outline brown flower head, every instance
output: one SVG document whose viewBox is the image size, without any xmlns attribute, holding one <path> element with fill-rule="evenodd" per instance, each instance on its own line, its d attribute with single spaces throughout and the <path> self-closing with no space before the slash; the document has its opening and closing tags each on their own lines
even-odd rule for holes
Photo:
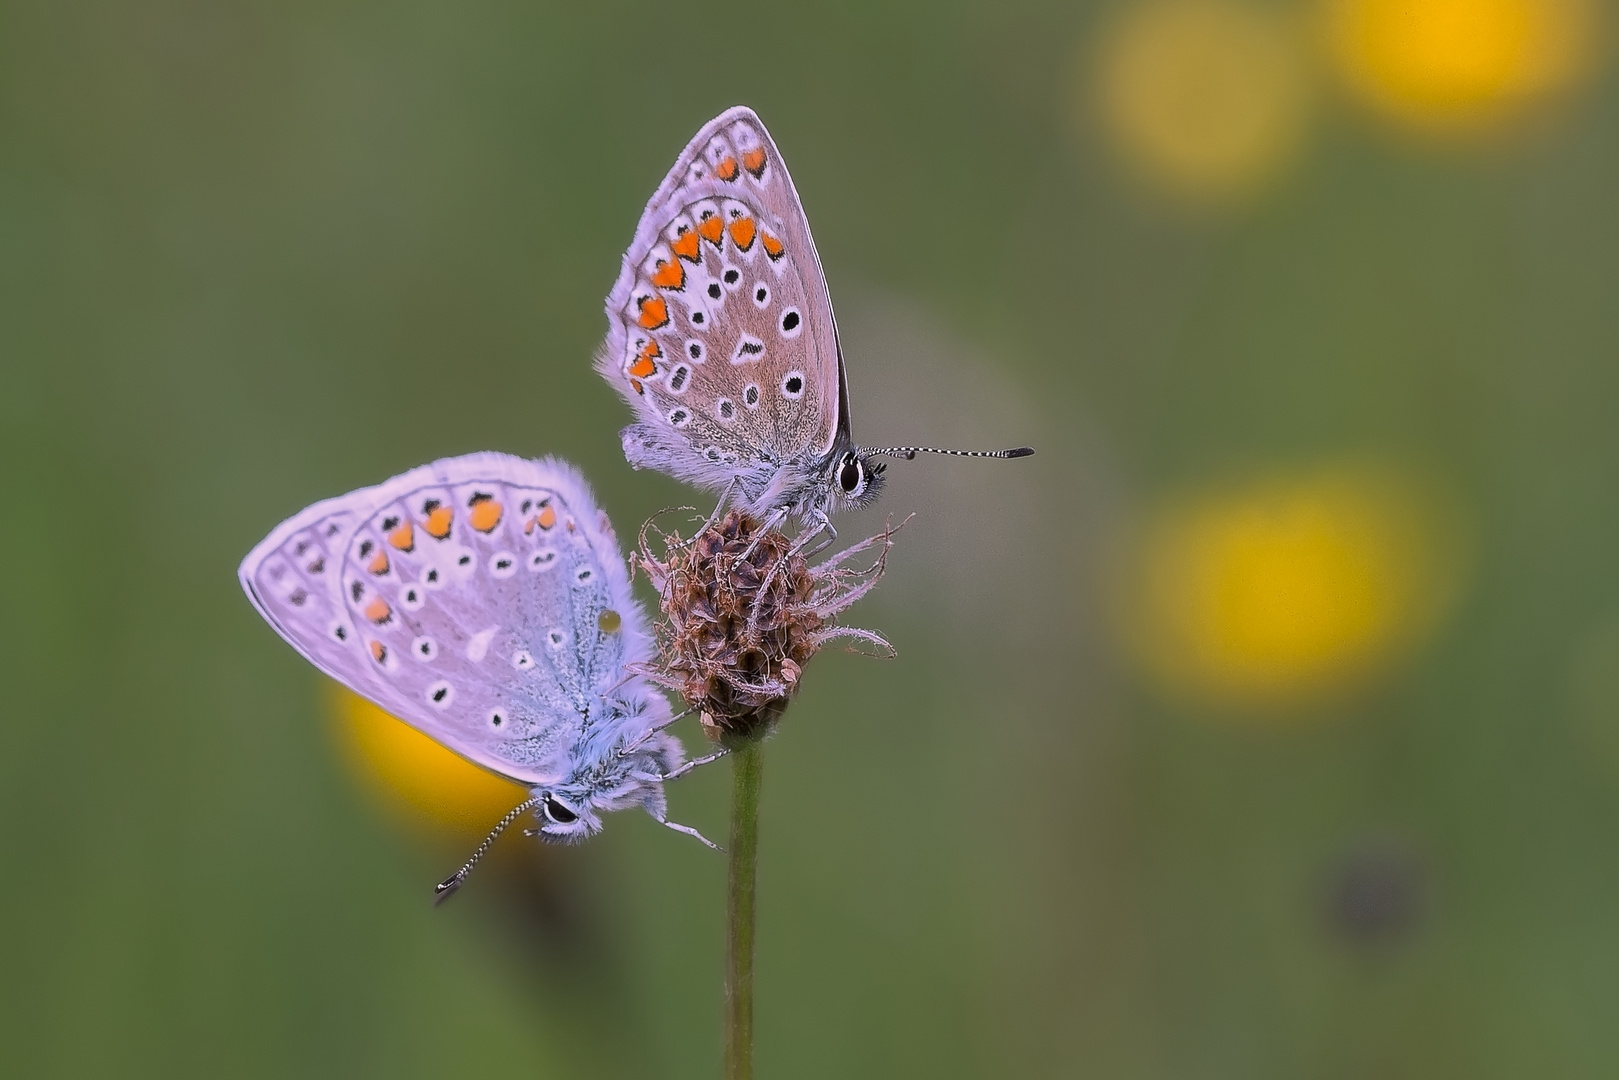
<svg viewBox="0 0 1619 1080">
<path fill-rule="evenodd" d="M 868 643 L 887 656 L 894 652 L 888 642 L 872 631 L 838 625 L 835 617 L 871 590 L 885 570 L 893 526 L 815 566 L 794 548 L 794 542 L 778 530 L 761 530 L 759 521 L 742 510 L 732 510 L 687 543 L 648 524 L 642 531 L 637 560 L 660 593 L 663 619 L 657 626 L 659 660 L 643 674 L 681 694 L 689 708 L 701 711 L 704 729 L 715 741 L 756 738 L 768 732 L 798 689 L 804 665 L 826 642 L 839 638 Z M 864 570 L 848 567 L 850 558 L 876 547 L 876 559 Z"/>
</svg>

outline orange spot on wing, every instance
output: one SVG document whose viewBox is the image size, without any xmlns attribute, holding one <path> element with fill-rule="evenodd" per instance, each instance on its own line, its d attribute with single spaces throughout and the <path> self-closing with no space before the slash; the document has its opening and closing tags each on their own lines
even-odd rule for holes
<svg viewBox="0 0 1619 1080">
<path fill-rule="evenodd" d="M 424 529 L 436 539 L 442 540 L 449 535 L 453 518 L 453 512 L 450 507 L 440 506 L 430 512 L 424 525 Z"/>
<path fill-rule="evenodd" d="M 523 534 L 533 533 L 535 525 L 543 529 L 548 529 L 557 522 L 557 509 L 548 503 L 539 508 L 539 513 L 528 519 L 528 525 L 523 526 Z"/>
<path fill-rule="evenodd" d="M 365 617 L 378 624 L 386 622 L 392 615 L 391 606 L 380 596 L 372 599 L 364 610 Z"/>
<path fill-rule="evenodd" d="M 700 240 L 697 232 L 689 228 L 682 228 L 676 238 L 671 244 L 671 249 L 677 256 L 692 262 L 697 262 L 700 257 Z"/>
<path fill-rule="evenodd" d="M 657 262 L 651 281 L 654 286 L 665 289 L 678 290 L 682 289 L 684 284 L 684 270 L 678 260 Z"/>
<path fill-rule="evenodd" d="M 761 233 L 760 240 L 764 249 L 771 260 L 779 259 L 784 253 L 784 246 L 781 241 L 767 233 Z"/>
<path fill-rule="evenodd" d="M 644 389 L 642 383 L 637 379 L 632 378 L 630 381 L 632 387 L 638 395 L 644 396 Z"/>
<path fill-rule="evenodd" d="M 698 222 L 697 229 L 701 236 L 715 246 L 719 246 L 722 242 L 724 227 L 722 219 L 717 215 L 711 215 Z"/>
<path fill-rule="evenodd" d="M 637 378 L 648 378 L 655 374 L 656 368 L 654 358 L 661 356 L 661 350 L 656 342 L 648 342 L 628 368 L 628 373 Z"/>
<path fill-rule="evenodd" d="M 503 511 L 502 504 L 492 499 L 481 499 L 474 503 L 469 514 L 469 522 L 474 529 L 480 532 L 489 533 L 499 524 Z"/>
<path fill-rule="evenodd" d="M 758 147 L 743 153 L 742 160 L 743 167 L 750 173 L 757 178 L 762 176 L 766 162 L 766 153 L 763 147 Z"/>
<path fill-rule="evenodd" d="M 738 163 L 734 157 L 725 157 L 715 168 L 715 175 L 724 181 L 730 182 L 735 180 L 739 174 Z"/>
<path fill-rule="evenodd" d="M 389 561 L 385 553 L 379 549 L 368 565 L 367 568 L 369 572 L 375 575 L 387 574 L 389 567 Z"/>
<path fill-rule="evenodd" d="M 374 640 L 369 643 L 370 651 L 375 661 L 381 663 L 385 660 L 387 653 L 386 645 L 379 641 Z"/>
<path fill-rule="evenodd" d="M 641 327 L 648 329 L 656 329 L 668 324 L 669 320 L 666 302 L 660 297 L 643 297 L 637 303 L 639 314 L 638 322 Z"/>
<path fill-rule="evenodd" d="M 414 545 L 413 524 L 407 521 L 389 533 L 387 539 L 389 544 L 399 550 L 407 552 L 411 551 Z"/>
<path fill-rule="evenodd" d="M 756 226 L 754 220 L 749 217 L 739 217 L 731 222 L 729 229 L 732 239 L 740 250 L 745 251 L 750 249 L 756 234 Z"/>
</svg>

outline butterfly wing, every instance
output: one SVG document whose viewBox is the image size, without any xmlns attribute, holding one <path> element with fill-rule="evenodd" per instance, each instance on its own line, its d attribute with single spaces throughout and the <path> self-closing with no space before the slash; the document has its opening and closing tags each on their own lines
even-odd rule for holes
<svg viewBox="0 0 1619 1080">
<path fill-rule="evenodd" d="M 602 710 L 602 697 L 625 677 L 625 664 L 650 658 L 644 617 L 631 596 L 626 568 L 607 518 L 598 510 L 582 477 L 566 463 L 485 453 L 437 461 L 378 485 L 316 504 L 276 528 L 243 562 L 238 575 L 252 603 L 279 634 L 322 671 L 468 759 L 527 784 L 553 782 L 566 774 L 570 751 Z"/>
<path fill-rule="evenodd" d="M 688 145 L 646 208 L 608 301 L 609 335 L 596 367 L 634 408 L 641 426 L 626 433 L 626 450 L 634 464 L 655 467 L 711 489 L 723 489 L 734 476 L 764 464 L 824 462 L 848 427 L 838 336 L 822 269 L 794 186 L 771 136 L 751 110 L 736 106 L 709 122 Z"/>
</svg>

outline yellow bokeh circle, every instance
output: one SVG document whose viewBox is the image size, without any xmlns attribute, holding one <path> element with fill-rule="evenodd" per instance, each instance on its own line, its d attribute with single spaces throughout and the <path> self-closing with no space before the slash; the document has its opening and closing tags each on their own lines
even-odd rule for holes
<svg viewBox="0 0 1619 1080">
<path fill-rule="evenodd" d="M 1355 93 L 1385 116 L 1411 128 L 1432 133 L 1469 133 L 1490 129 L 1568 88 L 1588 70 L 1595 54 L 1596 14 L 1592 0 L 1327 0 L 1327 28 L 1332 54 Z"/>
<path fill-rule="evenodd" d="M 364 784 L 393 816 L 469 835 L 481 835 L 527 796 L 525 788 L 471 763 L 361 697 L 334 684 L 331 689 L 332 708 L 346 760 Z"/>
<path fill-rule="evenodd" d="M 1445 562 L 1439 515 L 1409 486 L 1378 470 L 1333 470 L 1305 476 L 1256 479 L 1237 487 L 1170 501 L 1150 523 L 1137 544 L 1124 610 L 1130 635 L 1146 667 L 1176 691 L 1197 700 L 1237 705 L 1294 702 L 1342 689 L 1382 666 L 1421 638 L 1454 581 L 1454 561 Z"/>
<path fill-rule="evenodd" d="M 1192 201 L 1218 203 L 1249 193 L 1274 177 L 1294 157 L 1303 133 L 1310 93 L 1303 37 L 1294 22 L 1267 9 L 1234 0 L 1157 0 L 1127 8 L 1103 34 L 1096 97 L 1103 122 L 1122 158 L 1157 187 Z"/>
</svg>

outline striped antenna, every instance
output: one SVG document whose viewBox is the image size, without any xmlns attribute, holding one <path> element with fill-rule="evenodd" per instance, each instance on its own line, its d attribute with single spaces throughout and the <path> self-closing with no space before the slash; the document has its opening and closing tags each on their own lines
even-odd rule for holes
<svg viewBox="0 0 1619 1080">
<path fill-rule="evenodd" d="M 864 449 L 862 453 L 869 456 L 885 455 L 913 460 L 918 453 L 926 453 L 955 456 L 1007 459 L 1030 456 L 1034 454 L 1034 448 L 1028 446 L 992 451 L 971 451 L 914 446 Z"/>
<path fill-rule="evenodd" d="M 454 875 L 434 887 L 434 906 L 442 904 L 461 887 L 471 870 L 486 853 L 500 834 L 524 813 L 543 801 L 543 797 L 533 797 L 526 800 L 507 813 L 496 825 L 463 866 Z"/>
</svg>

